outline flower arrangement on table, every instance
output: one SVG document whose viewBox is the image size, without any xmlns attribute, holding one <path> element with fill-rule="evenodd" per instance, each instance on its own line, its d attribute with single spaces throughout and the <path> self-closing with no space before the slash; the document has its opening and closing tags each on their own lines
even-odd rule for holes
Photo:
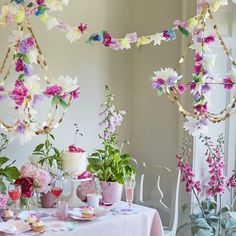
<svg viewBox="0 0 236 236">
<path fill-rule="evenodd" d="M 35 202 L 34 195 L 36 193 L 47 193 L 49 190 L 49 185 L 51 181 L 51 177 L 48 171 L 42 169 L 30 163 L 26 163 L 21 167 L 20 172 L 20 178 L 19 178 L 14 182 L 17 184 L 21 186 L 21 202 L 22 206 L 30 207 L 29 206 L 29 204 L 38 205 L 37 200 Z"/>
<path fill-rule="evenodd" d="M 100 122 L 100 126 L 103 126 L 104 128 L 103 134 L 99 136 L 102 141 L 103 149 L 96 150 L 95 152 L 90 155 L 89 160 L 88 170 L 96 175 L 99 179 L 101 181 L 103 193 L 104 195 L 104 190 L 103 183 L 117 183 L 123 185 L 126 178 L 131 175 L 135 174 L 136 170 L 135 166 L 136 162 L 128 153 L 122 154 L 122 149 L 124 144 L 129 142 L 125 142 L 121 144 L 121 147 L 118 147 L 118 142 L 117 133 L 115 132 L 117 127 L 120 126 L 123 120 L 124 111 L 117 111 L 112 103 L 113 103 L 114 97 L 111 93 L 110 89 L 107 85 L 105 88 L 105 100 L 102 106 L 104 110 L 98 115 L 104 116 L 104 119 Z"/>
<path fill-rule="evenodd" d="M 209 171 L 208 182 L 205 186 L 203 183 L 196 179 L 188 159 L 191 157 L 191 150 L 189 141 L 185 141 L 182 147 L 182 152 L 177 155 L 178 163 L 178 168 L 180 169 L 182 177 L 182 181 L 185 185 L 186 192 L 193 194 L 197 203 L 197 209 L 190 215 L 191 221 L 190 223 L 192 231 L 192 235 L 198 236 L 203 235 L 226 235 L 231 236 L 235 232 L 236 218 L 236 212 L 232 211 L 236 198 L 234 195 L 234 191 L 236 188 L 236 177 L 235 170 L 231 177 L 227 178 L 224 174 L 225 165 L 224 160 L 224 139 L 222 135 L 220 135 L 217 140 L 216 144 L 208 137 L 201 136 L 200 138 L 206 147 L 205 156 Z M 230 206 L 222 206 L 222 197 L 226 192 L 228 190 L 230 197 Z M 205 199 L 201 200 L 200 194 L 208 197 Z M 185 210 L 186 206 L 184 206 Z"/>
</svg>

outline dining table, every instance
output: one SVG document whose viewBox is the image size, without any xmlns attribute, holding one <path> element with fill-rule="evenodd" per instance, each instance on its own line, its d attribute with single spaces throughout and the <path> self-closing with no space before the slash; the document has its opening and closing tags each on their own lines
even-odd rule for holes
<svg viewBox="0 0 236 236">
<path fill-rule="evenodd" d="M 65 221 L 60 221 L 55 215 L 57 209 L 44 209 L 40 208 L 33 211 L 33 213 L 38 213 L 43 216 L 41 219 L 45 225 L 47 230 L 43 233 L 39 234 L 31 231 L 19 234 L 19 236 L 25 235 L 26 236 L 36 235 L 51 236 L 115 236 L 164 236 L 162 224 L 161 219 L 157 210 L 152 208 L 134 204 L 130 208 L 126 202 L 119 202 L 110 207 L 106 215 L 97 218 L 93 220 L 88 221 L 76 220 L 69 218 Z M 2 232 L 0 235 L 5 235 Z"/>
</svg>

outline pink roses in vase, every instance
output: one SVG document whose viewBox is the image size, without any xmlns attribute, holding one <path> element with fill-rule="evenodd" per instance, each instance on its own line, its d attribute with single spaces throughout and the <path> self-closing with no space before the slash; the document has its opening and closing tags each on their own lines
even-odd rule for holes
<svg viewBox="0 0 236 236">
<path fill-rule="evenodd" d="M 22 200 L 26 200 L 27 204 L 28 204 L 28 200 L 26 199 L 31 199 L 34 195 L 35 191 L 37 193 L 47 193 L 49 189 L 49 185 L 51 181 L 51 179 L 50 175 L 47 171 L 33 165 L 29 163 L 25 163 L 21 168 L 20 173 L 20 178 L 19 178 L 14 182 L 21 186 L 22 194 Z"/>
</svg>

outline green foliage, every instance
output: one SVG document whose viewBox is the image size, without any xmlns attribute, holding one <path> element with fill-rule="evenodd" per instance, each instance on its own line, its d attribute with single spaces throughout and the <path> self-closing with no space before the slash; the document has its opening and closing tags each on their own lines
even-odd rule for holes
<svg viewBox="0 0 236 236">
<path fill-rule="evenodd" d="M 214 236 L 223 235 L 228 236 L 232 236 L 235 231 L 236 233 L 236 212 L 230 212 L 229 208 L 225 207 L 220 209 L 221 210 L 217 210 L 217 204 L 214 200 L 210 199 L 206 199 L 201 202 L 201 207 L 203 210 L 204 214 L 204 216 L 202 212 L 196 213 L 190 215 L 191 221 L 191 225 L 192 235 L 197 236 L 213 235 Z M 221 232 L 219 235 L 219 228 Z"/>
<path fill-rule="evenodd" d="M 181 26 L 178 26 L 179 31 L 185 36 L 187 37 L 191 34 L 190 33 L 188 30 Z"/>
<path fill-rule="evenodd" d="M 34 150 L 33 153 L 33 154 L 38 156 L 40 160 L 39 159 L 39 164 L 41 164 L 43 166 L 45 163 L 52 167 L 54 160 L 55 160 L 59 169 L 62 169 L 62 162 L 60 153 L 57 148 L 54 147 L 50 140 L 55 140 L 54 136 L 52 134 L 48 134 L 47 133 L 45 142 L 37 145 Z"/>
<path fill-rule="evenodd" d="M 136 169 L 131 163 L 135 163 L 135 160 L 128 154 L 121 154 L 122 150 L 120 150 L 117 146 L 116 136 L 115 134 L 110 137 L 110 139 L 103 142 L 104 148 L 105 149 L 100 149 L 95 151 L 90 157 L 88 160 L 89 160 L 89 164 L 87 169 L 91 172 L 96 174 L 100 181 L 113 182 L 117 182 L 121 184 L 123 184 L 126 178 L 136 173 Z"/>
<path fill-rule="evenodd" d="M 8 165 L 9 160 L 10 159 L 4 156 L 0 156 L 0 192 L 3 193 L 5 192 L 7 188 L 4 180 L 5 180 L 12 183 L 15 180 L 20 176 L 19 170 L 14 166 L 15 161 L 14 161 L 9 164 Z M 6 149 L 9 142 L 6 135 L 2 133 L 0 135 L 0 154 Z"/>
</svg>

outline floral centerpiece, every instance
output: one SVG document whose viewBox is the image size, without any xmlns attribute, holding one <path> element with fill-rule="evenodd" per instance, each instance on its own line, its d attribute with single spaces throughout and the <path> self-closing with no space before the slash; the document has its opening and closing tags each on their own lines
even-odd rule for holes
<svg viewBox="0 0 236 236">
<path fill-rule="evenodd" d="M 191 150 L 189 146 L 189 142 L 184 143 L 181 153 L 177 155 L 178 163 L 178 167 L 181 171 L 182 177 L 182 181 L 185 185 L 186 192 L 193 193 L 194 196 L 197 203 L 197 209 L 190 215 L 191 223 L 190 221 L 192 231 L 192 235 L 198 236 L 205 235 L 219 236 L 224 235 L 231 236 L 236 230 L 236 212 L 233 211 L 233 207 L 236 197 L 234 197 L 233 193 L 236 187 L 236 177 L 235 170 L 231 177 L 227 178 L 224 174 L 224 169 L 225 165 L 224 160 L 224 139 L 222 135 L 220 135 L 217 140 L 216 144 L 212 141 L 210 137 L 206 137 L 200 136 L 201 140 L 205 144 L 207 149 L 205 153 L 207 166 L 209 170 L 209 174 L 207 184 L 204 185 L 203 183 L 196 179 L 191 166 L 189 163 L 188 159 L 191 155 Z M 230 198 L 230 206 L 222 206 L 222 196 L 228 191 Z M 207 197 L 202 199 L 202 196 L 206 196 Z"/>
<path fill-rule="evenodd" d="M 132 158 L 128 153 L 122 154 L 122 150 L 123 146 L 126 142 L 122 143 L 121 147 L 118 147 L 118 142 L 117 133 L 115 132 L 117 127 L 120 126 L 123 120 L 124 111 L 117 111 L 112 103 L 114 99 L 114 97 L 111 93 L 110 89 L 107 85 L 105 88 L 105 100 L 102 106 L 105 109 L 99 114 L 105 118 L 100 122 L 100 126 L 103 126 L 104 128 L 103 134 L 99 136 L 102 141 L 103 149 L 96 150 L 95 152 L 90 155 L 89 161 L 88 170 L 93 173 L 98 177 L 101 182 L 103 200 L 107 202 L 118 202 L 121 198 L 122 186 L 124 182 L 127 177 L 133 175 L 136 171 L 135 167 L 131 164 Z"/>
<path fill-rule="evenodd" d="M 37 193 L 44 193 L 48 192 L 51 179 L 51 177 L 48 171 L 42 169 L 30 163 L 26 163 L 21 167 L 20 174 L 20 178 L 18 178 L 15 182 L 15 183 L 20 185 L 21 187 L 21 203 L 22 205 L 26 205 L 28 208 L 30 203 L 37 205 L 37 202 L 34 201 L 34 194 Z"/>
</svg>

